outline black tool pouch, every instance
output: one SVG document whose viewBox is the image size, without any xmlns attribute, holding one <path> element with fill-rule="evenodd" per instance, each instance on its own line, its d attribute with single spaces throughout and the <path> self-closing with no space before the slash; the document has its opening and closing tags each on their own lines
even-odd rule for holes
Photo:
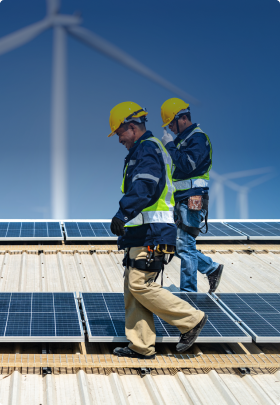
<svg viewBox="0 0 280 405">
<path fill-rule="evenodd" d="M 177 227 L 181 228 L 184 232 L 186 232 L 194 238 L 196 239 L 200 232 L 204 234 L 208 232 L 208 212 L 209 196 L 207 195 L 202 197 L 202 209 L 206 210 L 205 223 L 201 228 L 194 227 L 188 226 L 183 223 L 180 211 L 180 202 L 177 203 L 176 208 L 178 219 L 176 222 Z M 186 203 L 188 206 L 188 199 L 182 202 Z M 205 227 L 207 227 L 206 228 L 205 232 L 200 231 Z"/>
<path fill-rule="evenodd" d="M 165 260 L 165 255 L 160 255 L 162 256 L 155 256 L 154 260 L 150 263 L 148 263 L 146 259 L 141 259 L 137 260 L 133 259 L 128 259 L 129 266 L 136 268 L 143 271 L 152 272 L 156 272 L 158 273 L 155 278 L 154 281 L 156 281 L 161 271 L 162 273 L 161 282 L 161 286 L 163 286 L 163 275 Z"/>
<path fill-rule="evenodd" d="M 136 268 L 140 270 L 154 272 L 159 272 L 162 270 L 163 262 L 163 256 L 156 256 L 153 261 L 149 264 L 148 264 L 146 259 L 138 259 L 140 260 L 132 259 L 128 259 L 129 266 L 132 267 Z"/>
</svg>

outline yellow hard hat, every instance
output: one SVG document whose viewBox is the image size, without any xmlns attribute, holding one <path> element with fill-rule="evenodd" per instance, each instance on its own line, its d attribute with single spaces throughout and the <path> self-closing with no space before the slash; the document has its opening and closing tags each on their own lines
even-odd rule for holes
<svg viewBox="0 0 280 405">
<path fill-rule="evenodd" d="M 161 107 L 161 115 L 163 122 L 162 128 L 163 127 L 164 127 L 170 124 L 170 123 L 175 117 L 179 112 L 187 112 L 183 110 L 187 110 L 189 108 L 189 104 L 178 98 L 170 98 L 163 103 Z"/>
<path fill-rule="evenodd" d="M 111 110 L 110 115 L 109 122 L 111 130 L 112 132 L 107 136 L 109 137 L 113 136 L 118 129 L 121 125 L 121 124 L 129 122 L 141 117 L 145 116 L 149 113 L 139 105 L 136 103 L 132 102 L 128 101 L 130 102 L 123 102 L 117 105 Z"/>
</svg>

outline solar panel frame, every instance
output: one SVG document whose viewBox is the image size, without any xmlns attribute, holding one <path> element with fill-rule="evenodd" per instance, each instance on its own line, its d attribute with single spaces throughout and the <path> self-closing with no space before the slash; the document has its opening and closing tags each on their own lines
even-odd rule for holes
<svg viewBox="0 0 280 405">
<path fill-rule="evenodd" d="M 3 330 L 3 320 L 6 314 L 6 319 L 4 329 L 4 334 L 11 329 L 15 332 L 17 330 L 21 330 L 25 333 L 4 336 L 0 335 L 0 342 L 84 342 L 85 338 L 82 321 L 78 304 L 77 295 L 75 292 L 54 292 L 26 293 L 8 292 L 6 293 L 0 293 L 0 334 Z M 52 295 L 53 301 L 58 294 L 67 294 L 73 296 L 74 305 L 71 311 L 57 311 L 53 305 L 53 311 L 32 311 L 33 293 L 41 297 L 44 295 Z M 36 334 L 36 325 L 41 323 L 41 317 L 47 321 L 50 328 L 54 326 L 56 332 L 59 325 L 61 324 L 57 321 L 57 316 L 65 320 L 65 314 L 75 314 L 77 317 L 72 324 L 78 329 L 76 319 L 78 319 L 79 329 L 80 335 L 69 336 L 69 334 L 61 335 L 44 335 Z M 18 300 L 18 311 L 12 312 L 10 310 L 11 298 L 18 295 Z M 28 307 L 22 307 L 20 297 L 26 298 Z M 30 307 L 28 303 L 30 297 L 31 297 L 31 311 L 27 311 Z M 8 312 L 6 302 L 9 298 L 9 307 Z M 11 316 L 13 322 L 9 326 L 10 317 Z M 51 315 L 53 314 L 54 323 L 51 320 Z M 35 332 L 32 336 L 30 335 L 32 330 Z M 32 323 L 33 317 L 37 319 L 33 322 Z M 1 305 L 3 300 L 5 306 Z"/>
<path fill-rule="evenodd" d="M 64 240 L 64 237 L 62 229 L 62 223 L 58 220 L 44 220 L 46 221 L 39 220 L 5 220 L 1 219 L 0 222 L 0 241 L 35 241 L 54 240 L 60 241 Z M 5 224 L 7 224 L 6 232 L 5 229 Z M 46 224 L 45 227 L 41 224 Z M 30 227 L 32 223 L 34 226 Z M 52 224 L 59 224 L 57 226 Z M 53 229 L 54 225 L 56 229 Z M 49 224 L 51 224 L 49 229 Z"/>
<path fill-rule="evenodd" d="M 117 334 L 115 323 L 111 317 L 111 313 L 114 313 L 114 321 L 122 316 L 122 322 L 124 319 L 124 313 L 118 305 L 115 306 L 114 311 L 110 311 L 104 312 L 104 301 L 106 306 L 108 306 L 107 301 L 101 299 L 99 304 L 102 311 L 96 312 L 88 311 L 85 304 L 84 299 L 85 294 L 93 294 L 97 297 L 107 295 L 123 297 L 123 293 L 101 293 L 97 292 L 85 293 L 80 292 L 79 295 L 81 299 L 81 304 L 84 316 L 89 342 L 128 342 L 126 336 L 116 336 L 108 335 L 104 336 L 93 335 L 91 326 L 89 324 L 96 320 L 96 329 L 100 329 L 103 327 L 102 322 L 105 316 L 108 322 L 104 324 L 112 330 L 115 329 L 115 333 Z M 218 313 L 224 317 L 222 321 L 229 318 L 234 324 L 234 328 L 240 332 L 240 336 L 204 336 L 201 334 L 196 341 L 202 343 L 213 342 L 211 343 L 242 342 L 251 342 L 252 340 L 251 336 L 236 322 L 236 320 L 221 307 L 211 295 L 207 293 L 174 293 L 175 295 L 182 294 L 186 294 L 189 296 L 203 295 L 209 298 L 214 307 L 220 311 Z M 169 336 L 156 336 L 156 342 L 178 342 L 180 332 L 178 329 L 166 323 L 158 317 L 154 315 L 155 325 L 166 331 Z M 176 329 L 176 335 L 171 328 Z M 93 318 L 91 314 L 97 314 Z M 170 332 L 169 332 L 165 329 L 170 329 Z M 173 332 L 173 336 L 169 335 Z"/>
<path fill-rule="evenodd" d="M 248 334 L 252 336 L 253 340 L 257 343 L 280 343 L 280 303 L 279 305 L 279 309 L 277 309 L 266 301 L 264 297 L 273 296 L 278 297 L 279 304 L 280 302 L 280 293 L 216 293 L 218 294 L 212 293 L 213 297 L 218 300 L 220 304 L 233 318 L 239 322 L 243 329 L 247 331 Z M 225 299 L 225 295 L 232 296 L 236 295 L 238 299 L 242 299 L 244 302 L 243 306 L 246 312 L 241 313 L 241 310 L 235 311 L 228 306 L 224 301 Z M 260 312 L 257 311 L 250 305 L 245 301 L 245 295 L 260 298 L 264 300 L 263 305 L 263 310 Z M 249 325 L 255 318 L 257 322 L 256 324 L 258 329 L 262 328 L 264 330 L 271 330 L 271 335 L 267 334 L 268 335 L 261 335 Z M 269 318 L 271 319 L 272 316 L 277 317 L 278 325 L 278 329 L 270 323 Z M 263 327 L 261 322 L 263 318 Z M 271 309 L 267 307 L 271 305 Z"/>
<path fill-rule="evenodd" d="M 66 240 L 78 240 L 95 241 L 102 240 L 113 241 L 117 241 L 118 237 L 111 234 L 110 227 L 111 220 L 98 220 L 91 219 L 87 220 L 68 220 L 63 221 Z M 95 224 L 100 224 L 100 228 L 95 227 Z M 79 224 L 86 224 L 83 226 L 79 227 Z"/>
</svg>

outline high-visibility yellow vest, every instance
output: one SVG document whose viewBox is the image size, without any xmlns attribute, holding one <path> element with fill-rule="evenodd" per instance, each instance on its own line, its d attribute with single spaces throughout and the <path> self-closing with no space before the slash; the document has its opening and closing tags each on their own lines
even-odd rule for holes
<svg viewBox="0 0 280 405">
<path fill-rule="evenodd" d="M 172 176 L 171 172 L 172 168 L 172 161 L 170 156 L 160 140 L 154 137 L 150 137 L 140 142 L 151 141 L 157 144 L 158 148 L 156 149 L 157 153 L 161 153 L 162 155 L 165 166 L 166 178 L 166 183 L 164 188 L 158 200 L 152 205 L 144 209 L 134 218 L 125 225 L 126 227 L 139 226 L 144 224 L 153 223 L 174 223 L 174 216 L 173 214 L 175 202 L 174 197 L 174 187 L 172 181 Z M 121 191 L 125 194 L 125 181 L 127 169 L 131 161 L 126 165 L 126 166 L 122 183 L 121 187 Z M 153 178 L 154 176 L 147 174 L 138 174 L 136 180 L 139 178 Z"/>
<path fill-rule="evenodd" d="M 173 177 L 173 184 L 176 190 L 174 191 L 185 191 L 191 188 L 204 187 L 208 187 L 208 182 L 210 178 L 209 173 L 212 167 L 212 146 L 209 137 L 198 127 L 196 127 L 185 139 L 181 140 L 177 147 L 178 150 L 187 143 L 187 140 L 195 133 L 200 132 L 198 133 L 203 133 L 206 137 L 210 147 L 210 158 L 211 162 L 207 171 L 202 175 L 185 179 L 174 179 Z M 172 177 L 174 173 L 176 168 L 175 164 L 173 162 L 172 169 Z"/>
</svg>

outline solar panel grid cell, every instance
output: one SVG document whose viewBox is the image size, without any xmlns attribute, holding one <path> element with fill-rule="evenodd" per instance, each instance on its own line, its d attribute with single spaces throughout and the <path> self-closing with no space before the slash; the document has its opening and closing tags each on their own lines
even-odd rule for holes
<svg viewBox="0 0 280 405">
<path fill-rule="evenodd" d="M 228 227 L 222 223 L 218 223 L 218 222 L 213 223 L 209 222 L 208 225 L 208 231 L 206 235 L 208 236 L 219 237 L 226 237 L 230 236 L 233 237 L 237 237 L 241 236 L 240 233 Z"/>
<path fill-rule="evenodd" d="M 280 294 L 248 294 L 244 293 L 234 294 L 224 294 L 222 293 L 217 295 L 223 305 L 224 303 L 234 314 L 234 316 L 241 320 L 256 341 L 272 341 L 274 339 L 280 342 Z M 272 340 L 266 340 L 271 338 Z"/>
<path fill-rule="evenodd" d="M 21 222 L 9 222 L 9 230 L 20 230 L 21 228 Z"/>
<path fill-rule="evenodd" d="M 125 322 L 124 299 L 123 294 L 119 293 L 82 293 L 82 303 L 87 323 L 88 332 L 91 340 L 94 341 L 94 337 L 114 337 L 125 338 Z M 248 337 L 228 316 L 207 294 L 199 293 L 195 294 L 177 293 L 173 293 L 186 301 L 196 308 L 203 310 L 209 315 L 209 320 L 203 330 L 202 336 L 206 337 L 217 338 Z M 155 325 L 157 337 L 176 338 L 177 339 L 180 333 L 176 327 L 169 324 L 155 315 L 154 316 Z M 101 320 L 101 327 L 98 326 Z"/>
<path fill-rule="evenodd" d="M 80 325 L 80 321 L 74 295 L 73 293 L 0 293 L 0 337 L 2 341 L 4 336 L 7 340 L 15 338 L 28 340 L 31 338 L 36 341 L 36 337 L 50 337 L 51 341 L 53 336 L 61 340 L 66 339 L 77 341 L 83 341 L 83 335 Z"/>
<path fill-rule="evenodd" d="M 65 227 L 67 235 L 67 237 L 72 238 L 88 238 L 88 239 L 100 237 L 101 238 L 115 237 L 116 236 L 111 233 L 111 231 L 106 228 L 102 222 L 65 222 Z"/>
<path fill-rule="evenodd" d="M 280 237 L 280 224 L 276 222 L 228 222 L 227 224 L 232 227 L 233 227 L 249 236 L 249 237 L 254 238 L 260 238 L 264 237 L 269 238 L 269 237 L 274 238 Z"/>
<path fill-rule="evenodd" d="M 2 222 L 0 226 L 0 238 L 13 238 L 11 239 L 23 238 L 32 240 L 34 238 L 40 239 L 43 238 L 49 238 L 62 239 L 63 237 L 61 229 L 59 222 L 8 222 L 4 223 Z"/>
</svg>

